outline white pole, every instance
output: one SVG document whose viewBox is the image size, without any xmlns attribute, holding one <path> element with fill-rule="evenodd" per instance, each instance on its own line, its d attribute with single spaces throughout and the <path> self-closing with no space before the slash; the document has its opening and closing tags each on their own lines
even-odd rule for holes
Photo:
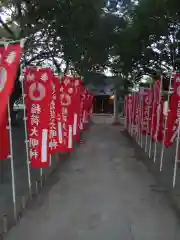
<svg viewBox="0 0 180 240">
<path fill-rule="evenodd" d="M 143 133 L 142 135 L 143 125 L 144 124 L 143 121 L 144 120 L 143 117 L 144 113 L 143 112 L 144 104 L 143 99 L 144 95 L 143 94 L 141 97 L 141 124 L 140 139 L 140 145 L 142 149 L 143 147 Z M 144 94 L 144 90 L 143 93 Z"/>
<path fill-rule="evenodd" d="M 176 142 L 176 150 L 175 159 L 174 166 L 173 181 L 173 188 L 175 187 L 176 183 L 177 168 L 178 160 L 179 143 L 180 133 L 180 116 L 178 116 L 178 128 Z"/>
<path fill-rule="evenodd" d="M 124 124 L 124 128 L 127 129 L 127 95 L 126 97 L 126 101 L 124 98 L 124 117 L 125 115 Z"/>
<path fill-rule="evenodd" d="M 151 158 L 152 143 L 152 139 L 151 139 L 153 132 L 153 128 L 154 124 L 153 121 L 154 117 L 155 103 L 155 99 L 154 95 L 155 97 L 154 89 L 153 87 L 153 105 L 152 114 L 151 119 L 152 117 L 151 122 L 151 130 L 150 134 L 149 149 L 149 158 Z"/>
<path fill-rule="evenodd" d="M 129 120 L 128 131 L 130 134 L 131 130 L 131 111 L 132 101 L 128 101 L 128 108 L 129 116 Z"/>
<path fill-rule="evenodd" d="M 160 122 L 161 111 L 163 111 L 162 107 L 161 106 L 161 102 L 162 88 L 163 76 L 161 76 L 160 85 L 159 97 L 158 101 L 157 114 L 157 123 L 155 136 L 155 140 L 154 153 L 154 163 L 156 162 L 157 150 L 157 144 L 158 138 L 157 140 L 159 128 Z"/>
<path fill-rule="evenodd" d="M 165 122 L 164 131 L 162 145 L 161 155 L 160 164 L 160 172 L 162 171 L 163 167 L 164 151 L 165 150 L 164 143 L 166 137 L 167 127 L 168 116 L 170 111 L 169 104 L 170 100 L 170 96 L 172 93 L 172 83 L 173 73 L 171 72 L 169 87 L 168 96 L 167 104 L 168 108 L 167 114 L 165 116 Z"/>
<path fill-rule="evenodd" d="M 131 124 L 131 131 L 130 132 L 131 136 L 133 136 L 134 130 L 134 124 L 133 120 L 135 108 L 135 101 L 134 103 L 135 100 L 134 95 L 135 97 L 135 93 L 133 91 L 132 100 L 132 105 L 131 103 L 132 108 L 131 106 L 132 111 Z"/>
<path fill-rule="evenodd" d="M 140 126 L 140 121 L 141 107 L 140 98 L 140 94 L 139 92 L 138 99 L 138 107 L 137 111 L 138 111 L 136 115 L 138 117 L 136 118 L 137 124 L 137 131 L 136 138 L 137 140 L 136 141 L 139 145 L 139 140 Z"/>
<path fill-rule="evenodd" d="M 50 159 L 49 164 L 51 168 L 52 162 L 52 155 L 50 153 L 50 157 L 49 155 Z"/>
<path fill-rule="evenodd" d="M 135 139 L 138 144 L 138 131 L 139 127 L 138 129 L 139 123 L 139 118 L 138 120 L 139 114 L 139 93 L 138 93 L 137 97 L 136 101 L 137 100 L 136 104 L 135 119 Z"/>
<path fill-rule="evenodd" d="M 10 148 L 10 154 L 9 158 L 10 156 L 11 172 L 12 188 L 13 205 L 14 214 L 14 218 L 16 221 L 17 217 L 16 200 L 16 191 L 15 182 L 14 165 L 13 149 L 12 142 L 12 136 L 11 119 L 10 109 L 10 105 L 8 102 L 8 118 L 9 128 L 8 126 L 9 132 Z"/>
<path fill-rule="evenodd" d="M 151 102 L 150 100 L 152 100 L 151 92 L 152 88 L 152 85 L 150 88 L 150 92 L 148 98 L 148 117 L 147 115 L 148 118 L 146 135 L 145 146 L 145 152 L 147 152 L 148 138 L 149 125 L 150 119 L 149 120 L 150 116 L 150 112 Z"/>
<path fill-rule="evenodd" d="M 43 174 L 43 170 L 44 169 L 40 168 L 40 179 L 41 189 L 42 187 L 42 182 Z"/>
<path fill-rule="evenodd" d="M 30 197 L 32 197 L 32 190 L 31 175 L 30 168 L 29 153 L 28 140 L 27 125 L 26 109 L 25 102 L 24 84 L 23 70 L 22 72 L 21 70 L 21 77 L 22 93 L 23 98 L 24 114 L 24 122 L 25 134 L 25 138 L 26 154 L 26 163 L 27 167 L 28 181 L 28 185 Z"/>
<path fill-rule="evenodd" d="M 129 104 L 129 100 L 128 102 L 129 97 L 127 94 L 126 105 L 126 128 L 128 132 L 128 127 L 129 127 L 128 122 L 129 110 L 129 106 L 128 108 Z"/>
<path fill-rule="evenodd" d="M 139 108 L 140 106 L 139 113 L 139 122 L 138 126 L 139 124 L 138 129 L 138 143 L 141 147 L 141 135 L 142 121 L 141 116 L 142 118 L 142 97 L 140 92 L 139 99 Z"/>
</svg>

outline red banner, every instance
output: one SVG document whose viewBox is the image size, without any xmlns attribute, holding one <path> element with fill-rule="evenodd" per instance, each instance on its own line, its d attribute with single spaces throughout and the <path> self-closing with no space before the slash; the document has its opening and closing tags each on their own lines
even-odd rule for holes
<svg viewBox="0 0 180 240">
<path fill-rule="evenodd" d="M 174 77 L 174 92 L 170 99 L 170 110 L 168 113 L 167 126 L 165 136 L 164 146 L 167 147 L 171 146 L 175 139 L 177 135 L 178 125 L 180 114 L 180 74 L 176 74 Z"/>
<path fill-rule="evenodd" d="M 132 97 L 132 121 L 133 125 L 136 125 L 136 114 L 138 106 L 138 95 L 139 94 L 135 93 L 134 94 Z"/>
<path fill-rule="evenodd" d="M 52 73 L 50 69 L 46 68 L 43 69 L 27 68 L 25 72 L 25 84 L 24 82 L 25 99 L 27 118 L 27 128 L 28 134 L 29 148 L 30 164 L 32 168 L 36 168 L 49 167 L 49 154 L 50 156 L 49 145 L 49 113 L 50 103 L 52 94 L 52 90 L 51 86 L 52 82 Z"/>
<path fill-rule="evenodd" d="M 2 123 L 2 125 L 0 127 L 0 160 L 4 160 L 5 159 L 10 155 L 9 140 L 8 122 L 7 117 L 4 117 Z"/>
<path fill-rule="evenodd" d="M 3 121 L 4 121 L 5 116 L 10 95 L 11 95 L 12 91 L 13 91 L 14 83 L 16 76 L 18 66 L 19 66 L 22 49 L 21 50 L 20 44 L 16 44 L 14 45 L 10 45 L 5 49 L 1 50 L 1 56 L 0 63 L 1 61 L 0 70 L 0 126 L 1 126 Z"/>
<path fill-rule="evenodd" d="M 163 102 L 160 95 L 161 87 L 161 80 L 160 82 L 159 80 L 154 83 L 153 91 L 154 91 L 153 97 L 153 101 L 152 101 L 154 106 L 152 106 L 153 111 L 154 110 L 151 116 L 152 121 L 151 122 L 151 127 L 153 127 L 152 132 L 152 140 L 155 141 L 162 141 L 163 137 Z"/>
<path fill-rule="evenodd" d="M 64 76 L 62 79 L 62 81 L 60 91 L 60 100 L 61 106 L 60 117 L 60 121 L 62 128 L 63 147 L 62 151 L 67 152 L 72 152 L 73 150 L 73 133 L 74 113 L 74 108 L 75 110 L 74 101 L 73 103 L 75 91 L 73 80 L 71 77 Z"/>
<path fill-rule="evenodd" d="M 52 96 L 50 106 L 50 120 L 49 139 L 49 146 L 51 155 L 53 153 L 61 152 L 62 148 L 62 129 L 58 130 L 58 125 L 59 123 L 58 118 L 59 120 L 60 106 L 60 100 L 59 95 L 60 93 L 59 88 L 60 90 L 60 85 L 58 77 L 53 76 L 52 81 Z M 60 126 L 59 126 L 60 128 L 62 127 Z"/>
<path fill-rule="evenodd" d="M 73 128 L 73 132 L 74 140 L 75 138 L 76 142 L 79 142 L 80 140 L 80 110 L 81 98 L 81 94 L 82 84 L 81 79 L 77 78 L 73 80 L 74 82 L 74 87 L 75 91 L 74 98 L 74 113 Z"/>
<path fill-rule="evenodd" d="M 147 135 L 148 133 L 148 128 L 149 112 L 149 95 L 150 89 L 144 89 L 144 94 L 142 96 L 142 115 L 141 119 L 142 125 L 141 132 L 143 135 Z"/>
</svg>

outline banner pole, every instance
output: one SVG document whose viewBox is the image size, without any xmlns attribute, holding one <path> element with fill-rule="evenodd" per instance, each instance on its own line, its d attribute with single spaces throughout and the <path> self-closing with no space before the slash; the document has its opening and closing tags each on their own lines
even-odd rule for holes
<svg viewBox="0 0 180 240">
<path fill-rule="evenodd" d="M 135 139 L 138 144 L 138 130 L 139 122 L 138 124 L 139 110 L 139 93 L 136 94 L 138 94 L 136 100 L 137 101 L 136 104 L 135 121 Z"/>
<path fill-rule="evenodd" d="M 125 112 L 126 116 L 125 117 L 125 129 L 128 130 L 128 95 L 126 95 L 126 99 Z"/>
<path fill-rule="evenodd" d="M 180 116 L 178 119 L 178 128 L 176 142 L 176 147 L 175 160 L 174 165 L 173 180 L 173 188 L 175 188 L 176 182 L 177 169 L 178 159 L 179 144 L 180 132 Z"/>
<path fill-rule="evenodd" d="M 143 117 L 144 113 L 143 114 L 144 104 L 143 100 L 144 96 L 143 94 L 141 97 L 141 124 L 140 139 L 140 145 L 142 149 L 143 147 L 143 134 L 142 133 L 144 121 Z M 144 90 L 143 93 L 144 94 Z"/>
<path fill-rule="evenodd" d="M 31 176 L 30 167 L 29 152 L 28 141 L 27 124 L 26 109 L 25 100 L 24 85 L 24 81 L 23 72 L 21 68 L 21 77 L 20 77 L 22 89 L 23 103 L 24 109 L 23 113 L 24 111 L 24 123 L 25 135 L 25 139 L 26 155 L 26 163 L 27 167 L 28 179 L 28 185 L 30 197 L 32 197 L 32 187 Z"/>
<path fill-rule="evenodd" d="M 129 116 L 128 127 L 128 131 L 130 135 L 131 125 L 131 106 L 132 102 L 128 99 L 128 110 Z"/>
<path fill-rule="evenodd" d="M 130 133 L 133 138 L 134 133 L 133 135 L 134 131 L 134 124 L 133 120 L 135 107 L 135 101 L 134 103 L 135 99 L 134 96 L 135 98 L 135 92 L 133 92 L 132 97 L 132 111 L 131 124 L 131 133 Z"/>
<path fill-rule="evenodd" d="M 151 104 L 150 99 L 151 95 L 152 85 L 150 88 L 150 92 L 148 98 L 148 118 L 147 129 L 146 133 L 145 148 L 145 152 L 147 152 L 148 140 L 149 126 L 150 118 L 149 120 L 150 116 L 150 106 Z"/>
<path fill-rule="evenodd" d="M 51 168 L 52 162 L 52 155 L 50 154 L 49 158 L 50 156 L 50 161 L 49 164 Z"/>
<path fill-rule="evenodd" d="M 140 108 L 139 115 L 139 122 L 138 137 L 138 143 L 141 147 L 141 136 L 142 122 L 142 118 L 141 120 L 142 114 L 142 97 L 140 92 L 139 98 L 140 102 L 139 103 Z"/>
<path fill-rule="evenodd" d="M 40 184 L 42 189 L 43 181 L 42 183 L 43 174 L 43 170 L 44 169 L 40 168 Z"/>
<path fill-rule="evenodd" d="M 160 172 L 162 171 L 163 167 L 164 152 L 165 150 L 164 144 L 166 136 L 167 129 L 168 117 L 170 111 L 169 104 L 170 100 L 170 96 L 172 92 L 172 83 L 173 73 L 171 72 L 169 85 L 168 98 L 167 102 L 168 108 L 167 115 L 165 117 L 165 122 L 164 131 L 162 145 L 161 155 L 160 164 Z"/>
<path fill-rule="evenodd" d="M 153 88 L 153 105 L 152 114 L 151 118 L 152 116 L 151 123 L 151 129 L 150 134 L 149 149 L 149 158 L 151 158 L 152 143 L 152 139 L 151 139 L 153 132 L 154 120 L 153 122 L 154 118 L 154 112 L 155 108 L 154 110 L 155 106 L 155 99 L 154 94 L 155 96 L 154 90 Z"/>
<path fill-rule="evenodd" d="M 9 132 L 10 148 L 10 154 L 9 158 L 10 157 L 11 173 L 12 189 L 13 204 L 14 218 L 16 220 L 17 220 L 17 216 L 16 201 L 16 191 L 15 182 L 14 165 L 13 149 L 12 140 L 12 136 L 11 119 L 10 109 L 10 105 L 8 102 L 8 119 L 9 127 L 8 125 Z"/>
<path fill-rule="evenodd" d="M 158 101 L 157 114 L 157 123 L 156 130 L 155 139 L 154 154 L 154 163 L 156 163 L 157 149 L 158 133 L 160 122 L 160 115 L 162 110 L 163 112 L 162 106 L 161 108 L 161 103 L 162 89 L 163 77 L 161 74 L 160 86 L 159 97 Z"/>
<path fill-rule="evenodd" d="M 141 107 L 140 92 L 138 92 L 139 96 L 138 94 L 138 107 L 137 120 L 138 124 L 137 122 L 137 136 L 136 134 L 137 138 L 136 136 L 137 142 L 136 140 L 137 144 L 139 144 L 139 140 L 140 126 L 140 122 L 141 120 L 140 119 Z"/>
</svg>

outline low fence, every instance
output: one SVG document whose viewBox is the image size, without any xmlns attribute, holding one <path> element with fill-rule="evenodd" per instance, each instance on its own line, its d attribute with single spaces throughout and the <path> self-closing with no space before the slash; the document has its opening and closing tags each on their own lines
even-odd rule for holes
<svg viewBox="0 0 180 240">
<path fill-rule="evenodd" d="M 51 167 L 42 169 L 30 169 L 30 179 L 28 176 L 28 171 L 26 157 L 26 153 L 25 136 L 23 120 L 16 126 L 11 128 L 12 132 L 13 163 L 14 166 L 12 170 L 11 158 L 6 159 L 0 162 L 0 225 L 0 236 L 3 236 L 19 219 L 21 217 L 24 210 L 28 205 L 33 198 L 38 195 L 38 194 L 44 185 L 46 181 L 51 174 L 58 169 L 60 164 L 66 160 L 70 156 L 67 154 L 55 154 L 51 156 Z M 14 175 L 14 184 L 12 181 L 12 172 Z M 29 186 L 29 180 L 30 181 L 31 189 Z"/>
</svg>

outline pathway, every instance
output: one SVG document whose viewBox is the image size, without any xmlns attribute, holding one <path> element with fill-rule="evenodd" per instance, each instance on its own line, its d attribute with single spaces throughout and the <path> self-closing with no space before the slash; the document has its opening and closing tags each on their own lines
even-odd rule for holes
<svg viewBox="0 0 180 240">
<path fill-rule="evenodd" d="M 58 180 L 45 197 L 42 202 L 28 211 L 17 226 L 12 229 L 5 240 L 60 240 L 131 240 L 180 240 L 180 229 L 175 216 L 164 197 L 160 194 L 151 191 L 149 185 L 154 184 L 153 178 L 147 171 L 144 165 L 135 159 L 133 150 L 130 146 L 127 140 L 120 131 L 119 127 L 106 124 L 97 124 L 92 126 L 87 135 L 87 139 L 85 143 L 81 145 L 72 158 L 63 168 L 58 174 Z"/>
</svg>

